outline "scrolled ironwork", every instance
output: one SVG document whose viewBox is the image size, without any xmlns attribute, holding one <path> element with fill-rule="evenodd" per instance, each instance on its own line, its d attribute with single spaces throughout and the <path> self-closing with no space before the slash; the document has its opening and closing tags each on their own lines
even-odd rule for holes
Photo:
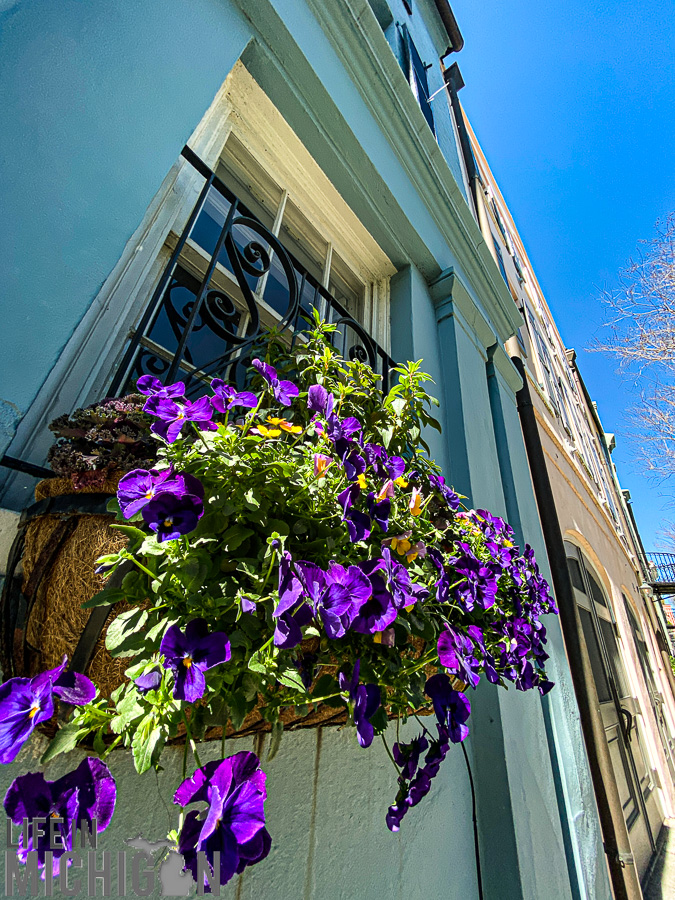
<svg viewBox="0 0 675 900">
<path fill-rule="evenodd" d="M 272 277 L 277 281 L 270 301 L 278 318 L 273 327 L 276 335 L 291 331 L 291 343 L 304 328 L 299 318 L 312 307 L 318 308 L 322 316 L 336 325 L 343 341 L 342 353 L 350 359 L 367 363 L 381 372 L 385 391 L 393 361 L 373 340 L 367 332 L 330 293 L 309 274 L 305 268 L 286 248 L 276 235 L 252 214 L 189 148 L 184 148 L 183 156 L 204 178 L 206 183 L 177 245 L 124 355 L 122 367 L 113 380 L 111 395 L 129 387 L 129 380 L 142 374 L 153 374 L 164 382 L 179 377 L 186 382 L 191 396 L 210 376 L 226 377 L 226 373 L 244 363 L 251 349 L 264 340 L 271 328 L 261 318 L 262 303 Z M 201 282 L 182 267 L 180 255 L 204 209 L 209 191 L 217 191 L 230 206 Z M 218 264 L 230 271 L 238 289 L 231 294 L 222 284 L 222 271 L 215 286 L 213 280 Z M 205 350 L 216 350 L 213 339 L 191 337 L 200 334 L 213 336 L 222 343 L 222 351 L 204 360 Z M 175 342 L 175 348 L 164 345 L 169 334 Z M 181 293 L 187 290 L 193 297 L 186 302 Z"/>
</svg>

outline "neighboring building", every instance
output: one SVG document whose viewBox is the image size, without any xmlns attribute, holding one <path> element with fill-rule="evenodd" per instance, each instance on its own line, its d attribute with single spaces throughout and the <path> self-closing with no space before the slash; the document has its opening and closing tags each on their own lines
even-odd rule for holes
<svg viewBox="0 0 675 900">
<path fill-rule="evenodd" d="M 525 321 L 509 344 L 510 354 L 520 356 L 524 361 L 560 527 L 564 537 L 569 570 L 594 677 L 595 689 L 639 876 L 646 874 L 664 819 L 675 815 L 675 707 L 669 658 L 672 650 L 660 604 L 652 602 L 646 560 L 629 505 L 629 493 L 621 490 L 611 455 L 615 445 L 614 435 L 604 433 L 595 403 L 591 400 L 579 370 L 575 351 L 566 349 L 516 228 L 473 131 L 467 126 L 477 173 L 474 195 L 483 236 Z"/>
<path fill-rule="evenodd" d="M 628 790 L 640 864 L 648 853 L 648 835 L 673 808 L 666 746 L 650 691 L 667 695 L 635 569 L 635 556 L 600 429 L 565 353 L 546 349 L 558 339 L 521 248 L 511 257 L 506 226 L 502 235 L 489 202 L 476 203 L 457 106 L 457 82 L 445 89 L 444 62 L 463 43 L 447 0 L 259 0 L 99 2 L 17 0 L 2 5 L 0 43 L 3 120 L 3 328 L 0 501 L 10 517 L 32 501 L 32 466 L 43 466 L 51 436 L 45 425 L 57 415 L 129 386 L 140 372 L 194 378 L 219 373 L 243 336 L 282 323 L 290 334 L 297 321 L 290 284 L 298 285 L 301 309 L 315 306 L 341 324 L 344 349 L 365 355 L 386 375 L 389 359 L 424 359 L 443 409 L 443 436 L 430 435 L 431 451 L 452 483 L 475 505 L 505 516 L 546 567 L 546 557 L 516 405 L 521 379 L 503 347 L 519 331 L 528 343 L 518 306 L 537 318 L 532 337 L 545 349 L 528 352 L 550 450 L 569 474 L 570 551 L 581 574 L 580 601 L 595 640 L 608 641 L 617 620 L 625 655 L 626 707 L 635 717 L 636 787 Z M 328 728 L 288 734 L 269 770 L 268 824 L 276 842 L 268 859 L 229 885 L 226 896 L 295 898 L 478 897 L 470 790 L 460 750 L 449 757 L 422 813 L 395 837 L 383 825 L 392 786 L 391 766 L 380 747 L 356 751 L 345 733 Z M 544 698 L 482 684 L 472 699 L 470 751 L 478 799 L 478 830 L 485 900 L 560 900 L 611 897 L 598 820 L 559 621 L 550 617 L 548 672 L 558 687 Z M 120 809 L 101 846 L 116 851 L 133 835 L 161 838 L 167 829 L 166 801 L 180 776 L 179 750 L 159 778 L 135 776 L 127 753 L 115 750 L 108 759 L 119 784 Z M 242 270 L 242 258 L 255 265 L 254 240 L 273 248 L 277 239 L 294 255 L 292 272 L 274 262 L 262 280 Z M 568 437 L 556 414 L 558 391 L 568 391 L 576 406 Z M 250 221 L 233 225 L 224 252 L 219 238 L 237 201 Z M 28 750 L 0 774 L 4 784 L 35 761 Z M 74 763 L 69 759 L 49 766 L 53 776 Z M 672 699 L 666 699 L 662 718 L 670 723 Z M 621 747 L 617 721 L 607 729 Z"/>
</svg>

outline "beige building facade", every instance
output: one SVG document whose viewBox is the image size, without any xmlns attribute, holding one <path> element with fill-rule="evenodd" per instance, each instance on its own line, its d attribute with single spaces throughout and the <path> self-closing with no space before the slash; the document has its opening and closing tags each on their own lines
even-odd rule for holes
<svg viewBox="0 0 675 900">
<path fill-rule="evenodd" d="M 600 712 L 637 872 L 643 879 L 649 868 L 664 820 L 675 815 L 675 707 L 669 658 L 672 650 L 661 606 L 649 590 L 645 557 L 629 506 L 629 494 L 621 490 L 611 455 L 615 445 L 614 435 L 606 434 L 581 376 L 574 350 L 566 349 L 512 218 L 472 129 L 464 120 L 471 155 L 465 159 L 467 181 L 471 185 L 473 206 L 484 238 L 523 317 L 524 325 L 506 347 L 509 354 L 523 359 L 556 510 L 564 540 L 568 566 L 595 683 L 597 707 Z"/>
</svg>

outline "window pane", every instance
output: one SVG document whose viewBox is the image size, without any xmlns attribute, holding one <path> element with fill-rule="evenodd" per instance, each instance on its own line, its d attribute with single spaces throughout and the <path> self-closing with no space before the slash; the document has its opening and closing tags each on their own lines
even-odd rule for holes
<svg viewBox="0 0 675 900">
<path fill-rule="evenodd" d="M 599 701 L 603 703 L 612 699 L 605 667 L 597 637 L 591 613 L 579 606 L 579 613 L 585 640 L 588 652 Z"/>
<path fill-rule="evenodd" d="M 365 286 L 348 267 L 337 253 L 333 252 L 332 257 L 329 284 L 329 291 L 348 311 L 352 317 L 358 321 L 362 321 L 363 305 L 365 290 Z"/>
<path fill-rule="evenodd" d="M 607 736 L 611 759 L 616 782 L 626 821 L 630 827 L 637 814 L 634 795 L 631 789 L 632 780 L 620 745 L 621 741 L 618 728 L 615 727 L 607 732 Z"/>
<path fill-rule="evenodd" d="M 577 559 L 569 556 L 567 560 L 571 580 L 574 587 L 583 594 L 586 594 L 585 586 L 579 563 Z"/>
<path fill-rule="evenodd" d="M 593 574 L 589 570 L 587 566 L 586 571 L 590 585 L 592 597 L 595 602 L 604 607 L 607 607 L 607 601 L 604 593 Z"/>
<path fill-rule="evenodd" d="M 600 627 L 605 645 L 611 661 L 618 692 L 620 697 L 630 696 L 630 692 L 627 685 L 627 681 L 624 668 L 614 630 L 614 625 L 609 621 L 599 618 Z"/>
</svg>

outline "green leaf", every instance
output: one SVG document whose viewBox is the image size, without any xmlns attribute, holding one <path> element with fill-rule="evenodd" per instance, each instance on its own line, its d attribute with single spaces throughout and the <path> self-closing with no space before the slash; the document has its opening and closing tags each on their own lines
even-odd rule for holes
<svg viewBox="0 0 675 900">
<path fill-rule="evenodd" d="M 267 762 L 271 762 L 278 752 L 283 734 L 284 725 L 280 719 L 272 723 L 270 740 L 270 744 L 267 756 Z"/>
<path fill-rule="evenodd" d="M 277 676 L 280 683 L 286 686 L 300 691 L 303 693 L 307 693 L 306 689 L 302 681 L 302 679 L 298 670 L 294 668 L 289 668 Z"/>
<path fill-rule="evenodd" d="M 167 550 L 166 544 L 159 542 L 154 534 L 145 537 L 145 539 L 141 545 L 138 552 L 143 555 L 150 555 L 157 556 L 164 555 Z"/>
<path fill-rule="evenodd" d="M 148 537 L 146 532 L 132 525 L 127 525 L 115 523 L 111 523 L 110 527 L 123 533 L 129 538 L 132 546 L 138 546 Z"/>
<path fill-rule="evenodd" d="M 260 506 L 260 501 L 258 493 L 254 488 L 250 488 L 244 495 L 244 499 L 247 506 L 252 509 L 258 509 Z"/>
<path fill-rule="evenodd" d="M 133 736 L 132 743 L 132 750 L 135 767 L 138 774 L 142 774 L 151 767 L 153 754 L 157 745 L 162 737 L 162 729 L 158 726 L 152 726 L 153 720 L 152 716 L 147 716 Z"/>
<path fill-rule="evenodd" d="M 253 671 L 262 673 L 263 674 L 267 674 L 268 668 L 262 660 L 258 651 L 256 651 L 250 656 L 248 663 L 248 668 Z"/>
<path fill-rule="evenodd" d="M 94 595 L 94 596 L 80 605 L 84 609 L 90 609 L 102 606 L 112 605 L 125 599 L 126 595 L 124 591 L 120 588 L 106 587 Z"/>
<path fill-rule="evenodd" d="M 240 524 L 236 524 L 227 529 L 222 538 L 223 544 L 223 549 L 229 552 L 233 552 L 249 537 L 254 533 L 252 529 L 246 527 Z"/>
<path fill-rule="evenodd" d="M 107 631 L 105 640 L 106 648 L 114 657 L 134 656 L 144 645 L 145 636 L 143 628 L 148 618 L 148 611 L 137 608 L 126 611 L 117 616 L 110 624 Z"/>
<path fill-rule="evenodd" d="M 60 754 L 72 751 L 76 746 L 79 740 L 92 730 L 87 727 L 82 727 L 76 723 L 70 723 L 62 726 L 51 741 L 41 759 L 41 764 L 44 765 Z"/>
</svg>

